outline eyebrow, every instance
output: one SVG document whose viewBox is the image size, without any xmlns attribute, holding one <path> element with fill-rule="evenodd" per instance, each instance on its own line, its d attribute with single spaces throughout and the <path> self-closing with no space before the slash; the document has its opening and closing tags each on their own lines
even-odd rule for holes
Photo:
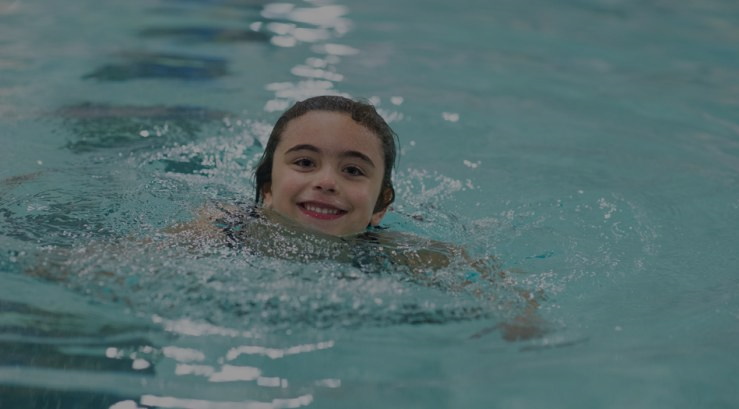
<svg viewBox="0 0 739 409">
<path fill-rule="evenodd" d="M 344 157 L 357 158 L 361 160 L 366 162 L 373 167 L 376 167 L 373 161 L 365 154 L 361 152 L 353 150 L 350 150 L 341 152 L 339 156 Z M 285 152 L 286 154 L 292 152 L 303 150 L 311 151 L 317 153 L 321 153 L 321 150 L 317 147 L 313 145 L 307 144 L 299 144 L 292 147 Z"/>
</svg>

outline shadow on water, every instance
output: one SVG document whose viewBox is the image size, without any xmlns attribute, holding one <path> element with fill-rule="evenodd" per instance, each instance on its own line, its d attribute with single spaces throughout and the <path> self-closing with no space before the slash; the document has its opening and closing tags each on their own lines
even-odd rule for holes
<svg viewBox="0 0 739 409">
<path fill-rule="evenodd" d="M 81 209 L 73 202 L 57 203 L 48 206 L 43 213 L 35 214 L 18 214 L 6 208 L 0 208 L 0 216 L 3 220 L 0 224 L 7 229 L 4 233 L 7 237 L 32 243 L 61 244 L 65 242 L 73 242 L 83 232 L 95 231 L 98 235 L 103 236 L 105 232 L 104 224 L 86 217 L 81 213 Z"/>
<path fill-rule="evenodd" d="M 218 123 L 231 114 L 227 112 L 195 106 L 134 106 L 103 104 L 86 102 L 80 104 L 63 107 L 54 112 L 71 130 L 77 139 L 68 142 L 66 148 L 76 153 L 83 153 L 101 149 L 138 147 L 139 148 L 149 147 L 153 144 L 190 142 L 195 139 L 205 125 Z"/>
<path fill-rule="evenodd" d="M 252 42 L 269 43 L 271 36 L 257 31 L 241 29 L 235 29 L 201 26 L 190 26 L 188 27 L 161 27 L 144 29 L 139 32 L 140 36 L 146 38 L 173 38 L 183 42 L 203 42 L 224 43 L 247 42 Z"/>
<path fill-rule="evenodd" d="M 222 58 L 177 54 L 145 52 L 129 52 L 119 55 L 120 63 L 106 64 L 81 78 L 86 79 L 93 79 L 101 81 L 126 81 L 136 79 L 170 79 L 194 81 L 211 80 L 222 77 L 228 74 L 228 61 Z"/>
<path fill-rule="evenodd" d="M 95 320 L 69 311 L 53 311 L 54 306 L 47 309 L 15 300 L 8 300 L 0 294 L 0 369 L 0 408 L 106 408 L 125 399 L 121 394 L 102 391 L 70 380 L 85 374 L 115 374 L 119 376 L 147 377 L 154 375 L 153 367 L 139 367 L 134 363 L 137 352 L 152 349 L 146 335 L 152 329 L 145 326 L 110 322 L 95 324 Z M 124 356 L 120 351 L 127 351 L 129 356 Z"/>
<path fill-rule="evenodd" d="M 263 0 L 165 0 L 164 3 L 168 3 L 174 5 L 180 5 L 191 4 L 209 6 L 218 6 L 231 8 L 256 9 L 270 2 L 269 1 Z"/>
<path fill-rule="evenodd" d="M 98 392 L 90 392 L 59 390 L 44 388 L 22 387 L 0 385 L 0 407 L 6 408 L 26 408 L 43 409 L 47 408 L 62 409 L 84 408 L 95 409 L 108 409 L 118 402 L 129 400 L 122 396 L 113 394 L 102 394 Z"/>
</svg>

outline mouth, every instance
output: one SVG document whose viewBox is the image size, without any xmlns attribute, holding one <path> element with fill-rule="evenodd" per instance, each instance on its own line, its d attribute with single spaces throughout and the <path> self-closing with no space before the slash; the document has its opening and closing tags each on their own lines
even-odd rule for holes
<svg viewBox="0 0 739 409">
<path fill-rule="evenodd" d="M 332 220 L 337 219 L 348 212 L 330 205 L 314 202 L 304 202 L 297 205 L 305 215 L 316 219 L 325 220 Z"/>
</svg>

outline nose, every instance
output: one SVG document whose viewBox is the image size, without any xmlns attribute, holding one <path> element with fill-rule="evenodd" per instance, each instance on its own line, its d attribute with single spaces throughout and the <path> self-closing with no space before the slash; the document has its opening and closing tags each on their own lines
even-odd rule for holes
<svg viewBox="0 0 739 409">
<path fill-rule="evenodd" d="M 330 193 L 335 193 L 337 188 L 336 177 L 333 171 L 329 170 L 323 170 L 316 175 L 313 187 L 314 189 Z"/>
</svg>

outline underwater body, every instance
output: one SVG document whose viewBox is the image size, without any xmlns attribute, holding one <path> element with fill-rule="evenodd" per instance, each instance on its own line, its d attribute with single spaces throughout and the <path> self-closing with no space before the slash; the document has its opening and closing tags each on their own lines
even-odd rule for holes
<svg viewBox="0 0 739 409">
<path fill-rule="evenodd" d="M 508 1 L 357 1 L 165 0 L 118 3 L 75 0 L 57 5 L 34 1 L 0 1 L 0 343 L 0 408 L 341 408 L 345 407 L 502 408 L 556 407 L 731 408 L 738 406 L 739 264 L 739 59 L 739 6 L 730 1 Z M 260 255 L 212 242 L 172 243 L 163 231 L 191 219 L 209 203 L 249 203 L 254 195 L 251 177 L 275 118 L 295 101 L 320 94 L 340 94 L 371 101 L 399 135 L 401 155 L 394 181 L 398 198 L 382 224 L 383 230 L 451 243 L 507 272 L 505 282 L 473 281 L 468 268 L 458 263 L 416 276 L 401 268 L 316 257 L 300 260 Z M 521 290 L 537 295 L 544 333 L 517 342 L 506 339 L 499 326 L 521 309 Z M 290 251 L 290 241 L 274 244 L 277 253 Z"/>
</svg>

